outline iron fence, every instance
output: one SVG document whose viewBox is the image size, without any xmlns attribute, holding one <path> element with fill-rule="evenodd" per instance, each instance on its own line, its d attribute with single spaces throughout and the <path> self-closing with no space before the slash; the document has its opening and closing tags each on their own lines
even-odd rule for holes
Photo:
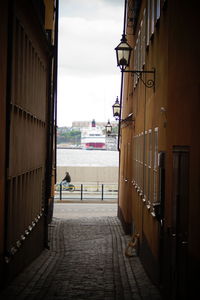
<svg viewBox="0 0 200 300">
<path fill-rule="evenodd" d="M 116 201 L 118 197 L 118 184 L 114 183 L 85 183 L 71 184 L 71 183 L 67 186 L 66 186 L 61 183 L 57 183 L 55 186 L 55 190 L 54 199 L 60 201 L 69 199 L 72 200 L 102 200 L 100 201 L 109 200 Z"/>
</svg>

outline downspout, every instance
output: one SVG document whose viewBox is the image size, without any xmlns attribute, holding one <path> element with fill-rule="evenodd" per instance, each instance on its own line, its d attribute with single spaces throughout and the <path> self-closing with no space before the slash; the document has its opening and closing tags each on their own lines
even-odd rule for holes
<svg viewBox="0 0 200 300">
<path fill-rule="evenodd" d="M 124 74 L 125 73 L 121 72 L 121 80 L 120 97 L 120 112 L 119 116 L 118 131 L 118 146 L 119 158 L 119 162 L 118 179 L 118 217 L 120 217 L 121 212 L 119 210 L 119 202 L 120 186 L 120 171 L 121 169 L 120 170 L 121 163 L 120 165 L 121 157 L 120 144 L 121 128 L 121 111 L 122 105 L 121 107 L 122 102 L 123 88 L 123 84 Z"/>
<path fill-rule="evenodd" d="M 55 49 L 54 64 L 54 76 L 53 80 L 54 88 L 54 106 L 55 110 L 54 115 L 55 120 L 54 125 L 54 142 L 55 148 L 54 157 L 54 161 L 55 179 L 55 184 L 57 181 L 57 85 L 58 67 L 58 32 L 59 6 L 59 0 L 56 0 L 56 13 L 55 32 L 55 41 L 54 45 Z"/>
<path fill-rule="evenodd" d="M 122 109 L 122 105 L 123 89 L 124 77 L 124 73 L 122 69 L 121 71 L 121 80 L 120 97 L 120 112 L 119 119 L 118 136 L 118 151 L 120 151 L 119 143 L 120 139 L 121 125 L 121 119 Z M 126 24 L 127 8 L 127 0 L 125 0 L 124 9 L 124 14 L 123 31 L 123 35 L 125 35 L 126 31 Z"/>
<path fill-rule="evenodd" d="M 49 214 L 49 199 L 51 195 L 51 183 L 52 163 L 52 127 L 51 123 L 52 123 L 53 100 L 51 88 L 52 78 L 52 72 L 51 74 L 52 66 L 52 56 L 49 57 L 48 70 L 48 97 L 48 102 L 49 106 L 48 107 L 47 126 L 47 130 L 46 135 L 47 133 L 46 140 L 46 160 L 45 181 L 45 189 L 44 210 L 44 226 L 45 234 L 44 238 L 45 248 L 49 249 L 48 240 L 48 234 Z"/>
<path fill-rule="evenodd" d="M 120 127 L 121 120 L 122 104 L 123 91 L 123 87 L 124 75 L 123 68 L 121 71 L 121 82 L 120 97 L 120 109 L 119 124 L 119 136 L 120 134 L 120 129 L 121 125 Z M 123 30 L 123 36 L 125 36 L 126 32 L 126 24 L 127 8 L 127 0 L 125 0 L 124 9 L 124 15 Z M 118 151 L 119 149 L 119 137 L 118 139 Z"/>
<path fill-rule="evenodd" d="M 58 46 L 58 4 L 59 0 L 56 0 L 55 15 L 55 22 L 54 35 L 53 54 L 51 62 L 51 67 L 53 71 L 52 77 L 51 98 L 51 119 L 50 123 L 51 141 L 51 150 L 50 157 L 51 161 L 50 162 L 51 168 L 49 171 L 49 177 L 50 191 L 49 198 L 50 202 L 49 203 L 48 222 L 49 224 L 52 220 L 54 203 L 54 194 L 52 197 L 52 185 L 53 183 L 52 178 L 54 174 L 56 178 L 56 133 L 57 115 L 57 74 Z M 55 177 L 54 179 L 54 183 L 56 183 L 56 179 Z"/>
<path fill-rule="evenodd" d="M 121 123 L 122 115 L 121 117 L 122 111 L 122 104 L 123 90 L 124 76 L 124 72 L 121 72 L 121 80 L 120 95 L 120 111 L 119 118 L 118 133 L 118 150 L 120 153 L 120 144 L 121 128 Z"/>
<path fill-rule="evenodd" d="M 51 220 L 53 212 L 53 201 L 51 198 L 52 176 L 53 160 L 53 145 L 54 141 L 55 131 L 54 117 L 56 112 L 57 98 L 57 50 L 58 28 L 58 7 L 56 6 L 56 10 L 55 31 L 55 36 L 53 50 L 50 54 L 49 61 L 49 76 L 48 80 L 49 84 L 48 95 L 49 111 L 47 125 L 48 126 L 47 133 L 47 142 L 46 146 L 47 152 L 46 168 L 45 183 L 45 246 L 48 250 L 49 247 L 48 242 L 48 226 Z M 53 78 L 52 75 L 52 69 L 53 71 Z M 58 4 L 58 0 L 57 0 L 56 4 Z M 51 203 L 48 201 L 51 200 Z"/>
<path fill-rule="evenodd" d="M 122 103 L 123 91 L 124 77 L 124 73 L 121 69 L 121 79 L 120 96 L 120 112 L 119 117 L 118 134 L 118 143 L 119 159 L 119 163 L 118 180 L 118 216 L 120 215 L 119 206 L 119 202 L 120 184 L 120 162 L 121 158 L 120 145 L 121 127 L 122 109 Z M 124 14 L 123 31 L 123 35 L 125 35 L 126 29 L 126 25 L 127 7 L 127 0 L 125 0 L 124 5 Z"/>
</svg>

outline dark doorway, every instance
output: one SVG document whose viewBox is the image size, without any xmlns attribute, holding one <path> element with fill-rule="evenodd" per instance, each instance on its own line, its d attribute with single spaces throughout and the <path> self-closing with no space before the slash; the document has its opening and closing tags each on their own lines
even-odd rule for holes
<svg viewBox="0 0 200 300">
<path fill-rule="evenodd" d="M 173 196 L 172 211 L 172 252 L 172 287 L 173 299 L 188 299 L 187 294 L 187 270 L 188 248 L 188 205 L 189 183 L 189 147 L 183 146 L 173 146 L 173 191 L 172 198 Z"/>
</svg>

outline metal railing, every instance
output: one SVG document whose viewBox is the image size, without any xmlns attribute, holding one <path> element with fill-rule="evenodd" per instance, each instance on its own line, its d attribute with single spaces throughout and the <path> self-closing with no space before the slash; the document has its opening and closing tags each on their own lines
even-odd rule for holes
<svg viewBox="0 0 200 300">
<path fill-rule="evenodd" d="M 84 183 L 74 184 L 74 185 L 70 183 L 68 187 L 64 185 L 61 183 L 56 183 L 55 188 L 54 199 L 60 201 L 69 199 L 72 200 L 102 200 L 100 201 L 108 200 L 117 201 L 118 195 L 118 184 L 112 183 L 99 183 L 95 184 L 91 183 Z"/>
</svg>

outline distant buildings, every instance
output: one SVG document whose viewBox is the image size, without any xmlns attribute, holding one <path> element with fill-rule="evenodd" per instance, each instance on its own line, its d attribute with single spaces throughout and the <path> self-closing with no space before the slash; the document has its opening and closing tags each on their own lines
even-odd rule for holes
<svg viewBox="0 0 200 300">
<path fill-rule="evenodd" d="M 106 136 L 105 130 L 106 122 L 96 122 L 93 120 L 95 122 L 95 126 L 92 126 L 92 121 L 76 121 L 72 122 L 72 127 L 58 127 L 57 132 L 57 144 L 59 148 L 75 148 L 90 149 L 113 150 L 117 150 L 117 134 L 109 135 L 111 136 Z M 114 129 L 118 124 L 115 120 L 112 125 Z M 73 132 L 78 134 L 72 135 Z M 79 138 L 78 132 L 81 134 Z"/>
<path fill-rule="evenodd" d="M 72 123 L 72 127 L 75 128 L 86 128 L 91 126 L 91 122 L 92 120 L 88 121 L 73 121 Z M 104 129 L 106 124 L 105 122 L 101 122 L 95 121 L 97 127 L 102 127 L 100 128 Z M 113 126 L 117 125 L 116 121 L 114 121 L 113 124 Z"/>
</svg>

